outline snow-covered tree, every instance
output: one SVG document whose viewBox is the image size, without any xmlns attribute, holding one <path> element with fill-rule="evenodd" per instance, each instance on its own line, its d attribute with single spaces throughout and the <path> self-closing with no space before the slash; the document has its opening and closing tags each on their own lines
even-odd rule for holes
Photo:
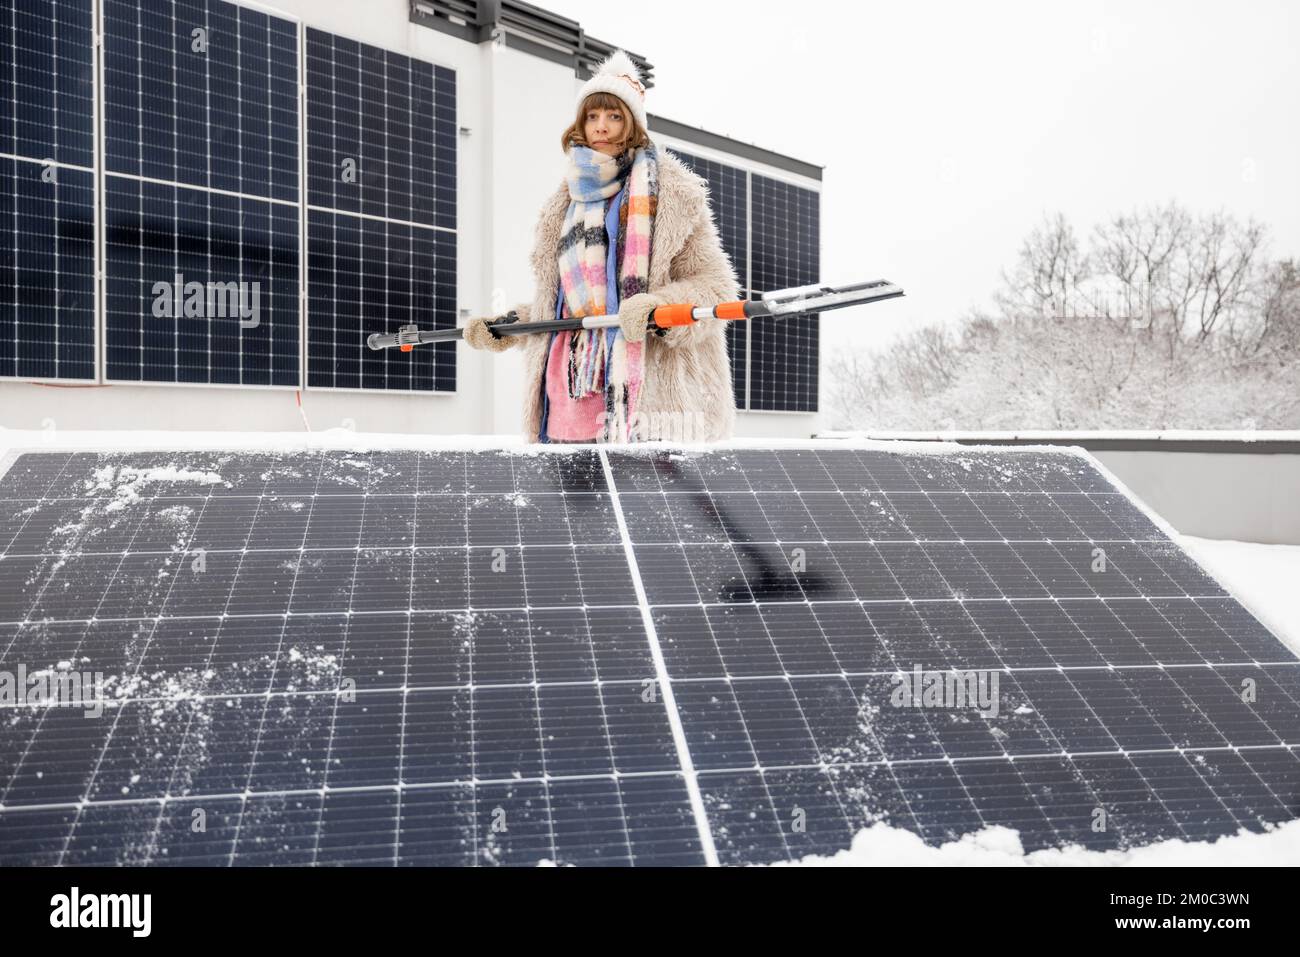
<svg viewBox="0 0 1300 957">
<path fill-rule="evenodd" d="M 1085 249 L 1062 214 L 1050 216 L 1027 237 L 1010 272 L 1004 271 L 992 314 L 970 313 L 957 324 L 938 324 L 913 331 L 879 353 L 849 352 L 831 361 L 829 395 L 834 427 L 885 429 L 1051 429 L 1300 428 L 1300 266 L 1293 260 L 1271 261 L 1266 256 L 1266 229 L 1253 221 L 1243 224 L 1220 211 L 1198 217 L 1171 203 L 1120 215 L 1094 228 Z"/>
</svg>

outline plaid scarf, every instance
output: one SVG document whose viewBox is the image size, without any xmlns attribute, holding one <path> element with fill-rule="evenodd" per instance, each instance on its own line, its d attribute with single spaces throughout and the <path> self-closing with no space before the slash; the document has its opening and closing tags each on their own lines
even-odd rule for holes
<svg viewBox="0 0 1300 957">
<path fill-rule="evenodd" d="M 571 200 L 563 224 L 559 248 L 559 270 L 565 310 L 573 318 L 605 314 L 631 296 L 647 291 L 652 236 L 658 196 L 658 160 L 654 144 L 627 151 L 615 158 L 585 146 L 570 146 L 568 180 Z M 604 391 L 607 433 L 613 441 L 626 441 L 643 375 L 643 343 L 628 343 L 618 327 L 572 331 L 568 344 L 568 393 L 574 399 Z M 627 185 L 618 214 L 616 261 L 621 263 L 614 291 L 618 301 L 607 302 L 607 270 L 608 248 L 605 224 L 608 200 L 619 193 Z"/>
</svg>

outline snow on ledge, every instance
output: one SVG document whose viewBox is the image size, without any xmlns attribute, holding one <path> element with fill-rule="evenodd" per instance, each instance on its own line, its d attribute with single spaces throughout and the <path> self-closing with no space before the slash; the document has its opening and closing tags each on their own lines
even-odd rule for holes
<svg viewBox="0 0 1300 957">
<path fill-rule="evenodd" d="M 1056 849 L 1045 849 L 1025 853 L 1017 831 L 1003 826 L 991 826 L 936 847 L 925 844 L 916 833 L 879 822 L 858 832 L 850 848 L 829 856 L 812 855 L 793 862 L 776 862 L 768 866 L 1004 866 L 1027 867 L 1112 866 L 1300 866 L 1300 820 L 1292 820 L 1261 834 L 1245 831 L 1210 842 L 1195 842 L 1173 839 L 1130 850 L 1091 851 L 1077 845 Z"/>
<path fill-rule="evenodd" d="M 339 428 L 315 432 L 134 430 L 16 430 L 0 427 L 0 457 L 9 451 L 188 451 L 192 450 L 300 452 L 314 450 L 360 451 L 402 450 L 425 451 L 485 451 L 506 450 L 516 454 L 536 454 L 598 448 L 649 454 L 665 449 L 698 452 L 745 449 L 871 449 L 929 455 L 966 455 L 980 451 L 999 453 L 1036 451 L 1091 459 L 1082 449 L 1052 445 L 1008 447 L 994 444 L 983 446 L 925 440 L 905 441 L 868 438 L 741 438 L 718 442 L 649 442 L 629 444 L 585 444 L 579 445 L 526 443 L 519 434 L 452 434 L 416 435 L 401 433 L 360 432 Z"/>
<path fill-rule="evenodd" d="M 1031 440 L 1050 442 L 1075 441 L 1162 441 L 1175 442 L 1198 441 L 1233 442 L 1300 442 L 1300 430 L 1205 430 L 1187 429 L 1165 430 L 973 430 L 939 431 L 917 430 L 831 430 L 818 431 L 817 437 L 831 439 L 869 439 L 891 441 L 938 441 L 953 442 Z"/>
</svg>

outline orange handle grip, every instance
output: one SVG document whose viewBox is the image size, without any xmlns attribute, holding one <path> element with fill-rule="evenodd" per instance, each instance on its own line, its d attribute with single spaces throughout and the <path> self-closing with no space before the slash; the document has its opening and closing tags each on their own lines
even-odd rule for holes
<svg viewBox="0 0 1300 957">
<path fill-rule="evenodd" d="M 695 307 L 689 304 L 670 304 L 655 308 L 653 318 L 655 325 L 661 328 L 690 325 L 695 321 L 692 315 Z M 720 304 L 712 309 L 716 317 L 723 320 L 745 320 L 745 300 Z"/>
<path fill-rule="evenodd" d="M 692 315 L 694 307 L 689 304 L 670 304 L 654 308 L 653 320 L 656 325 L 661 328 L 690 325 L 694 322 Z"/>
</svg>

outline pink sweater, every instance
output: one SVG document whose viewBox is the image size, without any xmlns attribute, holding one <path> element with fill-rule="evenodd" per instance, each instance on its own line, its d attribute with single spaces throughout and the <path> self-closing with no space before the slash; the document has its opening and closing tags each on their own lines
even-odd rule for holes
<svg viewBox="0 0 1300 957">
<path fill-rule="evenodd" d="M 553 336 L 546 362 L 545 385 L 549 406 L 547 436 L 554 441 L 591 440 L 599 433 L 605 406 L 603 391 L 577 399 L 569 397 L 567 381 L 568 343 L 572 332 L 561 332 Z M 580 330 L 577 334 L 586 334 Z"/>
</svg>

